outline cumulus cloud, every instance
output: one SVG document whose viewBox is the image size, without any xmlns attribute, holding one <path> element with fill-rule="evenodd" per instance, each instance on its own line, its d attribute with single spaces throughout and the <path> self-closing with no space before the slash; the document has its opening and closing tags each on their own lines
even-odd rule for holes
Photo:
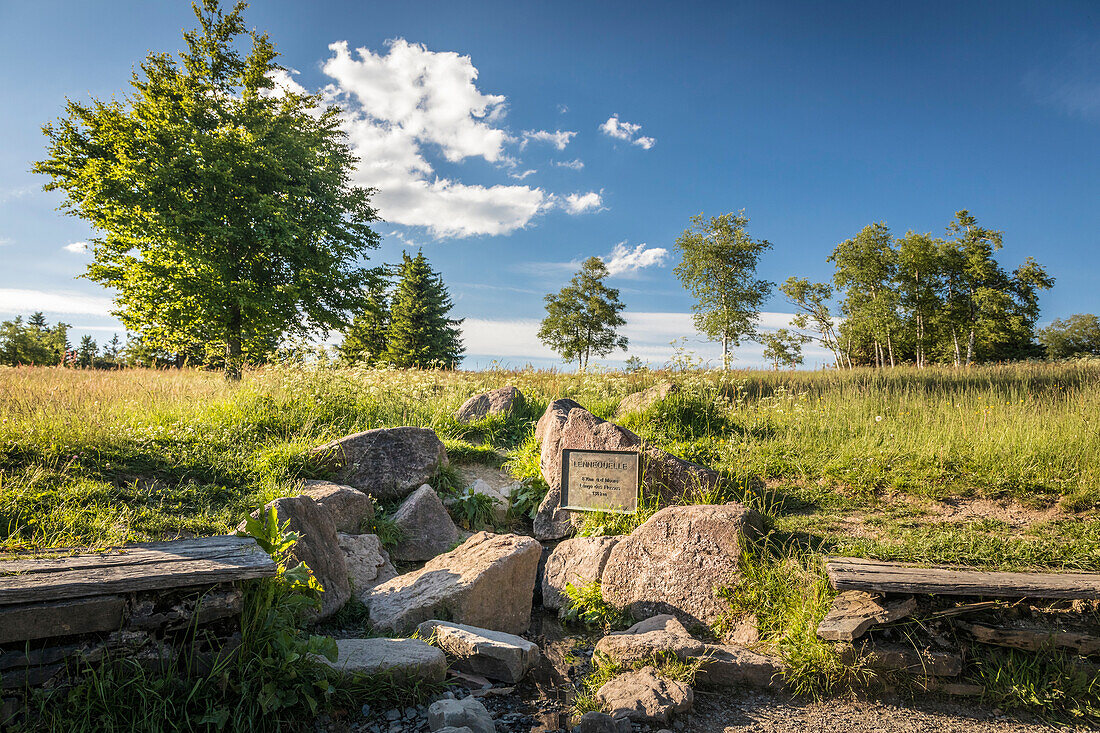
<svg viewBox="0 0 1100 733">
<path fill-rule="evenodd" d="M 25 289 L 0 288 L 0 313 L 24 313 L 38 311 L 49 313 L 108 316 L 114 306 L 112 299 L 107 297 L 86 295 L 69 291 L 45 291 Z"/>
<path fill-rule="evenodd" d="M 647 150 L 653 147 L 656 141 L 653 137 L 640 136 L 641 125 L 620 120 L 616 112 L 606 121 L 599 126 L 599 130 L 604 134 L 610 137 L 628 142 Z"/>
<path fill-rule="evenodd" d="M 77 254 L 86 252 L 88 249 L 88 244 L 84 241 L 77 241 L 64 246 L 62 249 L 68 252 Z"/>
<path fill-rule="evenodd" d="M 554 166 L 568 168 L 574 170 L 582 170 L 584 167 L 584 162 L 579 159 L 575 159 L 570 161 L 558 161 L 554 162 Z"/>
<path fill-rule="evenodd" d="M 612 276 L 636 272 L 641 269 L 665 264 L 668 258 L 668 250 L 659 247 L 647 248 L 646 244 L 642 243 L 631 249 L 627 247 L 625 241 L 616 244 L 610 254 L 601 258 L 605 263 L 609 272 Z"/>
<path fill-rule="evenodd" d="M 341 107 L 344 126 L 360 162 L 353 180 L 360 185 L 378 188 L 374 201 L 384 219 L 397 224 L 426 227 L 436 238 L 506 234 L 528 225 L 536 215 L 552 207 L 551 197 L 540 188 L 517 185 L 470 185 L 436 175 L 426 155 L 437 152 L 452 164 L 476 157 L 498 166 L 513 167 L 517 164 L 503 149 L 515 140 L 498 124 L 506 112 L 505 96 L 481 93 L 475 83 L 479 74 L 470 57 L 451 52 L 434 52 L 400 38 L 389 42 L 384 55 L 362 47 L 351 52 L 346 41 L 329 45 L 333 54 L 322 69 L 334 81 L 323 90 L 326 100 Z"/>
<path fill-rule="evenodd" d="M 523 132 L 523 139 L 521 144 L 521 148 L 525 147 L 530 142 L 542 142 L 551 144 L 559 151 L 564 150 L 574 136 L 578 134 L 574 131 L 564 131 L 558 130 L 554 132 L 544 130 L 532 131 L 528 130 Z"/>
<path fill-rule="evenodd" d="M 602 197 L 601 192 L 588 192 L 586 193 L 575 193 L 565 196 L 562 206 L 569 214 L 575 215 L 593 211 L 597 211 L 602 209 Z"/>
</svg>

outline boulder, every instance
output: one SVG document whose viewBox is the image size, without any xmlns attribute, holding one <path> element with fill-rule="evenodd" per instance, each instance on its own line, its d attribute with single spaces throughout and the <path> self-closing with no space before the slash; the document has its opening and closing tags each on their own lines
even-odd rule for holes
<svg viewBox="0 0 1100 733">
<path fill-rule="evenodd" d="M 760 531 L 760 517 L 753 511 L 733 502 L 723 505 L 670 506 L 660 510 L 612 548 L 602 576 L 601 587 L 604 600 L 617 607 L 628 610 L 636 619 L 661 614 L 673 614 L 687 625 L 709 625 L 717 621 L 729 607 L 720 595 L 721 590 L 736 584 L 743 537 Z"/>
<path fill-rule="evenodd" d="M 372 534 L 354 534 L 338 533 L 338 543 L 343 552 L 352 591 L 359 595 L 380 583 L 395 577 L 397 573 L 390 560 L 389 556 L 378 537 Z"/>
<path fill-rule="evenodd" d="M 695 639 L 675 616 L 666 614 L 648 618 L 625 631 L 606 636 L 598 642 L 595 650 L 622 666 L 628 666 L 651 662 L 658 657 L 672 657 L 683 662 L 701 662 L 696 678 L 698 682 L 714 685 L 752 685 L 762 687 L 777 686 L 783 668 L 776 660 L 737 646 L 708 644 Z"/>
<path fill-rule="evenodd" d="M 429 560 L 452 549 L 459 540 L 459 531 L 432 486 L 425 484 L 410 495 L 395 512 L 392 518 L 404 537 L 393 547 L 391 554 L 394 559 L 404 562 L 420 562 Z"/>
<path fill-rule="evenodd" d="M 614 717 L 625 717 L 638 723 L 667 723 L 674 714 L 690 711 L 693 704 L 693 691 L 687 684 L 659 675 L 654 667 L 646 666 L 639 670 L 616 676 L 599 688 L 596 694 L 597 700 Z"/>
<path fill-rule="evenodd" d="M 359 490 L 352 487 L 321 480 L 305 480 L 302 494 L 309 497 L 332 514 L 337 532 L 357 534 L 363 531 L 373 519 L 375 514 L 373 502 L 370 497 Z"/>
<path fill-rule="evenodd" d="M 377 630 L 410 631 L 424 621 L 442 618 L 477 627 L 516 634 L 525 632 L 529 624 L 537 569 L 542 546 L 532 538 L 513 534 L 497 535 L 479 531 L 454 550 L 432 559 L 420 570 L 398 576 L 374 587 L 362 600 L 369 606 L 371 623 Z"/>
<path fill-rule="evenodd" d="M 318 660 L 342 673 L 351 674 L 370 674 L 387 673 L 398 679 L 409 681 L 421 680 L 437 683 L 443 682 L 446 674 L 447 664 L 444 653 L 439 649 L 416 639 L 365 638 L 361 639 L 337 639 L 338 656 L 335 663 L 319 656 Z"/>
<path fill-rule="evenodd" d="M 538 645 L 521 637 L 503 632 L 437 620 L 429 620 L 417 626 L 421 638 L 434 638 L 434 643 L 455 660 L 453 666 L 461 671 L 467 672 L 500 681 L 513 683 L 518 682 L 537 665 L 541 657 Z"/>
<path fill-rule="evenodd" d="M 671 382 L 661 382 L 645 390 L 632 393 L 623 398 L 616 413 L 619 418 L 631 413 L 642 411 L 654 403 L 680 391 L 679 385 Z"/>
<path fill-rule="evenodd" d="M 253 514 L 254 518 L 267 513 L 274 506 L 279 524 L 286 522 L 289 531 L 296 532 L 301 536 L 292 551 L 294 558 L 308 566 L 324 590 L 321 596 L 321 609 L 312 616 L 313 620 L 321 620 L 330 616 L 338 610 L 349 600 L 351 593 L 344 553 L 340 546 L 332 514 L 307 495 L 275 499 Z M 237 530 L 244 531 L 244 523 Z"/>
<path fill-rule="evenodd" d="M 598 642 L 595 651 L 606 656 L 613 661 L 623 666 L 629 666 L 642 662 L 652 662 L 657 655 L 671 655 L 682 661 L 687 661 L 704 655 L 707 645 L 695 639 L 691 635 L 675 616 L 664 614 L 640 622 L 624 632 L 614 633 L 606 636 Z"/>
<path fill-rule="evenodd" d="M 534 520 L 534 533 L 537 538 L 547 540 L 565 537 L 573 533 L 577 520 L 570 511 L 561 508 L 561 462 L 563 449 L 612 450 L 637 450 L 641 453 L 642 493 L 644 497 L 668 500 L 714 489 L 721 481 L 718 473 L 708 468 L 680 459 L 652 446 L 644 446 L 639 436 L 627 429 L 597 417 L 572 400 L 560 399 L 552 402 L 536 425 L 536 435 L 540 443 L 540 469 L 549 489 Z"/>
<path fill-rule="evenodd" d="M 496 733 L 495 725 L 490 714 L 481 702 L 471 697 L 460 699 L 441 699 L 431 704 L 428 709 L 428 724 L 431 731 L 438 733 L 449 728 L 465 728 L 470 730 L 474 733 Z"/>
<path fill-rule="evenodd" d="M 605 536 L 601 537 L 582 537 L 565 540 L 558 544 L 549 555 L 543 571 L 541 584 L 543 607 L 550 609 L 561 609 L 567 601 L 566 586 L 570 584 L 579 587 L 600 581 L 606 563 L 612 549 L 619 540 L 619 536 Z"/>
<path fill-rule="evenodd" d="M 574 733 L 631 733 L 632 727 L 629 718 L 624 717 L 614 718 L 610 715 L 595 711 L 589 711 L 581 716 L 575 728 L 573 729 Z"/>
<path fill-rule="evenodd" d="M 456 419 L 459 423 L 466 424 L 491 414 L 500 414 L 509 415 L 517 404 L 522 403 L 523 396 L 519 389 L 513 386 L 508 386 L 471 397 L 462 404 L 456 413 Z"/>
<path fill-rule="evenodd" d="M 427 428 L 397 427 L 370 430 L 341 438 L 313 449 L 311 454 L 334 471 L 339 481 L 383 500 L 401 500 L 418 487 L 432 480 L 441 466 L 449 465 L 445 447 L 433 430 Z"/>
</svg>

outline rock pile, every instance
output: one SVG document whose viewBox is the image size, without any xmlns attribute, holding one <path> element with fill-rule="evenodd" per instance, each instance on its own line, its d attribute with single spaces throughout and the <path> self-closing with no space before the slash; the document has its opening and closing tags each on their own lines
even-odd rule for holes
<svg viewBox="0 0 1100 733">
<path fill-rule="evenodd" d="M 540 469 L 549 489 L 534 520 L 534 535 L 541 540 L 559 539 L 573 533 L 576 520 L 572 512 L 561 508 L 561 463 L 563 449 L 602 450 L 637 450 L 641 452 L 642 494 L 648 498 L 660 497 L 667 500 L 688 496 L 695 492 L 708 492 L 720 484 L 720 476 L 713 470 L 678 458 L 652 446 L 644 446 L 639 436 L 620 426 L 597 417 L 572 400 L 561 399 L 552 401 L 536 425 L 536 436 L 540 443 Z"/>
</svg>

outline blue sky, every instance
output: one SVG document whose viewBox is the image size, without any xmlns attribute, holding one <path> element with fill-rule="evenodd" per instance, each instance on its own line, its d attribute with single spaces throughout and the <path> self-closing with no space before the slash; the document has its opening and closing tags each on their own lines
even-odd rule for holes
<svg viewBox="0 0 1100 733">
<path fill-rule="evenodd" d="M 466 318 L 467 367 L 556 363 L 534 336 L 546 293 L 558 290 L 590 254 L 607 258 L 626 304 L 631 348 L 608 359 L 613 366 L 632 353 L 656 365 L 670 358 L 672 338 L 689 336 L 688 348 L 708 360 L 719 352 L 690 329 L 690 299 L 673 276 L 674 242 L 693 214 L 746 210 L 752 235 L 774 243 L 759 272 L 776 283 L 793 274 L 828 280 L 830 250 L 869 222 L 885 220 L 898 235 L 909 229 L 939 233 L 961 207 L 1005 234 L 1001 262 L 1010 269 L 1032 254 L 1058 279 L 1043 299 L 1043 320 L 1100 310 L 1100 7 L 1095 2 L 879 3 L 262 2 L 246 11 L 247 25 L 269 33 L 291 73 L 284 82 L 319 91 L 346 110 L 347 125 L 362 160 L 357 180 L 380 188 L 382 249 L 368 253 L 371 263 L 396 261 L 403 247 L 420 246 L 451 288 L 457 316 Z M 177 51 L 194 20 L 188 2 L 82 2 L 0 3 L 0 59 L 5 103 L 0 112 L 0 319 L 38 309 L 106 342 L 117 327 L 107 291 L 79 276 L 89 258 L 78 245 L 94 235 L 86 223 L 54 211 L 58 201 L 28 169 L 44 150 L 40 126 L 61 114 L 64 100 L 126 94 L 131 71 L 150 51 Z M 767 305 L 762 327 L 782 326 L 789 308 L 778 295 Z M 738 366 L 760 365 L 759 346 L 747 343 L 737 351 Z M 826 361 L 819 351 L 807 350 L 809 368 Z"/>
</svg>

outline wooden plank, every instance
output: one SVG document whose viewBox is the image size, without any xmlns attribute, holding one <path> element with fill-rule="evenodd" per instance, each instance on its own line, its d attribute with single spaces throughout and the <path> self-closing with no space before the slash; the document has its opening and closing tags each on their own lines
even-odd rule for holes
<svg viewBox="0 0 1100 733">
<path fill-rule="evenodd" d="M 24 603 L 149 590 L 157 590 L 204 585 L 274 576 L 276 569 L 271 559 L 250 537 L 221 536 L 201 539 L 128 546 L 102 553 L 5 561 L 0 563 L 0 605 Z"/>
<path fill-rule="evenodd" d="M 858 590 L 897 593 L 1014 598 L 1100 599 L 1100 574 L 1075 572 L 1054 573 L 985 571 L 966 568 L 935 566 L 928 567 L 855 558 L 830 557 L 826 559 L 826 572 L 833 586 L 838 590 Z"/>
<path fill-rule="evenodd" d="M 1038 652 L 1061 649 L 1084 656 L 1090 656 L 1100 653 L 1100 637 L 1091 634 L 1074 631 L 1036 626 L 1032 628 L 1012 628 L 998 627 L 977 623 L 956 622 L 955 624 L 970 633 L 977 641 L 987 644 Z"/>
<path fill-rule="evenodd" d="M 912 596 L 887 603 L 882 599 L 862 591 L 844 591 L 835 599 L 829 612 L 818 626 L 817 635 L 822 639 L 830 641 L 852 641 L 860 637 L 873 626 L 899 620 L 910 616 L 916 609 L 916 600 Z"/>
<path fill-rule="evenodd" d="M 12 642 L 104 631 L 115 631 L 121 627 L 126 599 L 119 596 L 97 596 L 89 598 L 47 603 L 33 603 L 16 606 L 0 607 L 0 644 Z"/>
</svg>

